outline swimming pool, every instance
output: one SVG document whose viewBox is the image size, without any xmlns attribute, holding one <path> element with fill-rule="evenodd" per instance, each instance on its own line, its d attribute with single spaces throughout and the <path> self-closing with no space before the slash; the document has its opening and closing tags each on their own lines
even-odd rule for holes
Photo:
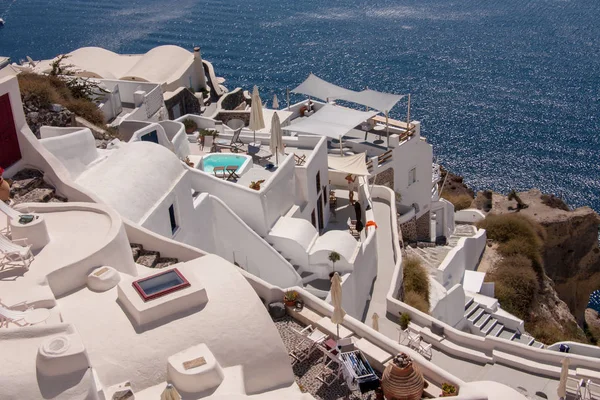
<svg viewBox="0 0 600 400">
<path fill-rule="evenodd" d="M 236 154 L 210 154 L 203 157 L 201 165 L 199 168 L 204 171 L 212 174 L 215 167 L 220 167 L 237 166 L 237 172 L 240 175 L 252 167 L 252 157 L 246 155 Z"/>
</svg>

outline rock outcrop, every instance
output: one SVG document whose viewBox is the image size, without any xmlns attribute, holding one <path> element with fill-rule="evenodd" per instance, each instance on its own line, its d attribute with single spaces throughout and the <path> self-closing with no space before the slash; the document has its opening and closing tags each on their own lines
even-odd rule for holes
<svg viewBox="0 0 600 400">
<path fill-rule="evenodd" d="M 598 231 L 600 224 L 600 216 L 587 206 L 567 211 L 563 209 L 559 202 L 548 202 L 548 197 L 543 195 L 539 190 L 534 189 L 527 192 L 522 192 L 517 194 L 528 207 L 519 211 L 522 214 L 530 217 L 539 223 L 545 228 L 547 235 L 544 251 L 544 266 L 546 274 L 554 282 L 554 288 L 561 300 L 566 303 L 580 325 L 583 325 L 584 313 L 591 293 L 600 287 L 600 250 L 598 244 Z M 492 212 L 499 214 L 516 212 L 517 201 L 510 201 L 504 196 L 494 193 L 493 198 Z"/>
<path fill-rule="evenodd" d="M 600 317 L 599 313 L 595 310 L 588 307 L 585 311 L 585 322 L 589 333 L 593 340 L 595 340 L 598 344 L 600 341 Z"/>
<path fill-rule="evenodd" d="M 73 125 L 74 114 L 59 104 L 51 104 L 48 108 L 42 105 L 42 101 L 37 96 L 30 94 L 23 96 L 23 106 L 27 124 L 38 139 L 40 136 L 40 127 L 43 126 L 67 127 Z"/>
</svg>

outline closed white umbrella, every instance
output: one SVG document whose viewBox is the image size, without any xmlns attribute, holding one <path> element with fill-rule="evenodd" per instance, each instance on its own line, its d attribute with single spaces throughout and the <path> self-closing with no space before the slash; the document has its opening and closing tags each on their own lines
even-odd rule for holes
<svg viewBox="0 0 600 400">
<path fill-rule="evenodd" d="M 279 107 L 278 99 L 276 94 L 274 94 L 272 105 L 273 110 L 274 109 L 278 109 Z"/>
<path fill-rule="evenodd" d="M 379 331 L 379 325 L 378 320 L 379 322 L 379 317 L 377 313 L 374 313 L 372 316 L 372 328 L 377 331 Z"/>
<path fill-rule="evenodd" d="M 262 102 L 259 95 L 258 87 L 254 85 L 253 92 L 251 98 L 251 111 L 249 125 L 249 129 L 254 131 L 254 142 L 256 142 L 255 133 L 258 130 L 265 129 L 265 124 L 263 115 L 263 111 Z"/>
<path fill-rule="evenodd" d="M 568 357 L 565 357 L 562 361 L 562 367 L 561 371 L 559 384 L 557 389 L 557 393 L 559 397 L 559 398 L 564 399 L 562 400 L 566 399 L 566 389 L 569 369 L 570 361 Z"/>
<path fill-rule="evenodd" d="M 276 111 L 273 115 L 271 123 L 270 149 L 272 153 L 276 155 L 276 163 L 278 166 L 278 159 L 279 153 L 283 154 L 284 152 L 282 133 L 280 120 Z"/>
<path fill-rule="evenodd" d="M 341 278 L 337 272 L 335 272 L 331 280 L 331 292 L 332 304 L 334 308 L 333 314 L 331 318 L 332 323 L 336 324 L 337 328 L 337 336 L 339 340 L 339 326 L 343 321 L 343 319 L 346 314 L 342 307 L 342 297 Z"/>
<path fill-rule="evenodd" d="M 172 384 L 167 384 L 166 389 L 162 392 L 161 396 L 161 400 L 181 400 L 181 396 L 180 395 L 176 389 Z"/>
</svg>

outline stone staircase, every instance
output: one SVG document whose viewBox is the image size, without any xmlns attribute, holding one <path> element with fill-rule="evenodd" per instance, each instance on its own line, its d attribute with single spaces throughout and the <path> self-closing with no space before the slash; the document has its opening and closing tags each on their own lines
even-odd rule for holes
<svg viewBox="0 0 600 400">
<path fill-rule="evenodd" d="M 145 250 L 141 244 L 130 243 L 133 258 L 136 263 L 145 266 L 149 268 L 161 269 L 178 263 L 180 261 L 176 258 L 161 257 L 160 252 L 156 251 L 149 250 Z"/>
<path fill-rule="evenodd" d="M 469 296 L 466 301 L 464 317 L 467 319 L 475 334 L 482 336 L 488 336 L 499 337 L 504 339 L 539 348 L 544 348 L 543 344 L 537 341 L 530 335 L 509 329 L 496 319 L 493 315 L 489 313 L 477 302 Z"/>
<path fill-rule="evenodd" d="M 456 225 L 454 232 L 447 240 L 447 244 L 443 246 L 434 246 L 433 243 L 425 243 L 422 245 L 418 242 L 416 247 L 409 247 L 410 251 L 415 254 L 425 262 L 427 266 L 434 270 L 436 270 L 449 252 L 453 248 L 457 245 L 459 240 L 464 237 L 471 237 L 475 235 L 476 231 L 472 225 Z"/>
<path fill-rule="evenodd" d="M 43 172 L 35 169 L 23 169 L 15 174 L 11 179 L 7 179 L 10 185 L 10 196 L 13 205 L 30 202 L 37 203 L 60 202 L 67 202 L 67 199 L 56 194 L 55 188 L 47 184 L 43 179 L 44 175 Z"/>
</svg>

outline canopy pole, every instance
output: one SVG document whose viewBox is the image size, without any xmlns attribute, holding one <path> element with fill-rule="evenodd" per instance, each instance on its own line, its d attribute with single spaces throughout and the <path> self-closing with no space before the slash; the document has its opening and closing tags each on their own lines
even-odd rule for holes
<svg viewBox="0 0 600 400">
<path fill-rule="evenodd" d="M 342 137 L 340 134 L 339 138 L 340 150 L 340 156 L 342 157 L 344 156 L 343 152 L 342 141 Z"/>
<path fill-rule="evenodd" d="M 366 107 L 366 112 L 370 111 L 369 110 L 369 109 L 368 105 L 364 106 Z M 368 86 L 365 86 L 365 90 L 368 90 Z"/>
<path fill-rule="evenodd" d="M 276 165 L 279 166 L 278 159 L 278 148 L 276 145 Z"/>
<path fill-rule="evenodd" d="M 408 96 L 407 113 L 407 134 L 409 134 L 410 128 L 410 102 L 411 96 L 409 92 Z"/>
<path fill-rule="evenodd" d="M 286 92 L 287 106 L 289 112 L 290 109 L 290 93 L 289 88 L 286 88 Z"/>
<path fill-rule="evenodd" d="M 386 127 L 387 143 L 387 147 L 389 150 L 389 113 L 386 109 L 385 113 L 386 121 Z"/>
</svg>

